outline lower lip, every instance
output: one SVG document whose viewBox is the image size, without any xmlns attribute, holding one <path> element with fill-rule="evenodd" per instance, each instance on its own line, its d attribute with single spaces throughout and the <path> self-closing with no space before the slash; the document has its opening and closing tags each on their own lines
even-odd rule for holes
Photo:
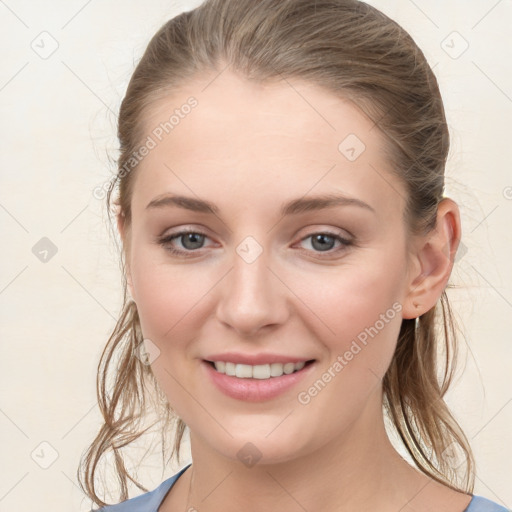
<svg viewBox="0 0 512 512">
<path fill-rule="evenodd" d="M 316 362 L 307 364 L 302 369 L 291 374 L 284 374 L 279 377 L 272 377 L 268 379 L 239 378 L 218 372 L 211 364 L 203 360 L 201 363 L 209 377 L 217 388 L 225 394 L 235 399 L 251 402 L 260 402 L 272 399 L 284 393 L 289 390 L 312 372 Z"/>
</svg>

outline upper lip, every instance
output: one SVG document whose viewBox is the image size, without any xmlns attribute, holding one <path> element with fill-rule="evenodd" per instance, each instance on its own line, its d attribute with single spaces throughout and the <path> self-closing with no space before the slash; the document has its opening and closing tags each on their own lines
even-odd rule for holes
<svg viewBox="0 0 512 512">
<path fill-rule="evenodd" d="M 265 353 L 257 354 L 252 355 L 232 352 L 225 352 L 227 353 L 213 354 L 205 358 L 205 360 L 213 362 L 223 361 L 224 362 L 229 362 L 237 364 L 258 365 L 277 363 L 294 363 L 307 362 L 313 358 L 304 358 L 286 355 Z"/>
</svg>

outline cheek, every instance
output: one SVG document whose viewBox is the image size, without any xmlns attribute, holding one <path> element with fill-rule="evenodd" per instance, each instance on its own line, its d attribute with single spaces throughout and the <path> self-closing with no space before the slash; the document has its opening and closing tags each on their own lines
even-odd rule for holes
<svg viewBox="0 0 512 512">
<path fill-rule="evenodd" d="M 402 262 L 397 257 L 383 258 L 381 252 L 378 262 L 363 258 L 356 263 L 339 266 L 339 271 L 320 275 L 314 273 L 301 275 L 299 296 L 307 298 L 304 303 L 321 321 L 325 328 L 315 328 L 316 333 L 329 353 L 330 361 L 335 361 L 340 354 L 347 361 L 358 360 L 357 364 L 346 364 L 353 369 L 364 367 L 369 369 L 378 376 L 383 376 L 393 355 L 402 320 L 401 309 Z"/>
<path fill-rule="evenodd" d="M 157 346 L 160 356 L 152 366 L 154 373 L 162 379 L 168 379 L 170 373 L 176 376 L 183 375 L 185 358 L 189 362 L 200 356 L 196 342 L 209 318 L 214 315 L 218 286 L 222 283 L 222 279 L 228 268 L 213 267 L 208 262 L 186 263 L 170 263 L 166 255 L 152 249 L 145 248 L 142 243 L 132 257 L 132 279 L 143 337 L 150 340 Z M 166 389 L 174 388 L 176 382 L 172 381 L 165 384 Z"/>
<path fill-rule="evenodd" d="M 143 260 L 142 254 L 140 259 L 134 261 L 132 272 L 132 279 L 142 330 L 145 337 L 158 341 L 169 338 L 179 338 L 175 335 L 193 320 L 197 308 L 200 308 L 200 300 L 208 291 L 205 280 L 193 279 L 193 275 L 183 267 L 166 265 L 161 263 L 151 264 Z"/>
</svg>

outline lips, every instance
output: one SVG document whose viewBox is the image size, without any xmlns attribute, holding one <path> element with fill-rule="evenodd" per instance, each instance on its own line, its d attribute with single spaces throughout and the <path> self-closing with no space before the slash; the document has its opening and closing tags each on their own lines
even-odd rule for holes
<svg viewBox="0 0 512 512">
<path fill-rule="evenodd" d="M 214 384 L 216 389 L 231 398 L 242 401 L 251 402 L 261 402 L 271 400 L 293 389 L 301 381 L 314 372 L 317 365 L 313 362 L 305 365 L 302 369 L 289 374 L 285 374 L 279 377 L 270 378 L 263 380 L 252 378 L 239 378 L 235 376 L 231 376 L 218 372 L 213 365 L 206 361 L 202 361 L 201 368 L 206 374 L 207 379 Z"/>
</svg>

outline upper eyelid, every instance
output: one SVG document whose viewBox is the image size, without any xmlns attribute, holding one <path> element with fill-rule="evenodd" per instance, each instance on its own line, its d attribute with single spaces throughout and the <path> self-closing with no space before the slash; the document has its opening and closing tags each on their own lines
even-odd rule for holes
<svg viewBox="0 0 512 512">
<path fill-rule="evenodd" d="M 306 234 L 302 236 L 301 240 L 305 237 L 311 236 L 315 234 L 328 233 L 345 238 L 356 238 L 351 232 L 344 228 L 332 227 L 327 228 L 319 228 Z M 184 225 L 185 226 L 179 226 L 171 229 L 176 229 L 176 231 L 173 231 L 167 234 L 162 234 L 159 238 L 174 236 L 180 234 L 195 233 L 210 237 L 207 232 L 209 231 L 207 228 Z M 308 229 L 312 226 L 307 226 L 303 229 Z M 349 235 L 346 237 L 342 236 L 345 234 Z"/>
<path fill-rule="evenodd" d="M 165 233 L 159 237 L 160 239 L 171 238 L 178 238 L 181 236 L 188 234 L 198 234 L 204 236 L 208 238 L 211 238 L 204 230 L 200 229 L 194 229 L 184 228 L 182 229 L 178 229 L 177 231 L 168 233 L 166 235 Z"/>
</svg>

